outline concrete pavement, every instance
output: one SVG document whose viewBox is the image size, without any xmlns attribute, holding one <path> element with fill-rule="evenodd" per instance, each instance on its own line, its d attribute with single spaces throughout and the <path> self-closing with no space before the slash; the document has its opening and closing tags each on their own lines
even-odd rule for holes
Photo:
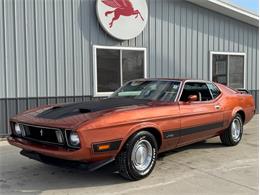
<svg viewBox="0 0 260 195">
<path fill-rule="evenodd" d="M 244 127 L 244 134 L 241 143 L 235 147 L 226 147 L 220 144 L 219 138 L 211 139 L 204 143 L 198 143 L 166 153 L 159 158 L 154 171 L 149 177 L 143 180 L 135 182 L 129 182 L 119 177 L 117 173 L 113 173 L 113 166 L 109 165 L 95 172 L 89 172 L 83 167 L 71 167 L 67 164 L 60 167 L 48 165 L 29 159 L 20 155 L 19 149 L 9 145 L 4 141 L 0 142 L 0 185 L 1 189 L 0 194 L 86 194 L 97 195 L 101 194 L 114 195 L 124 194 L 127 195 L 133 194 L 138 195 L 150 194 L 148 195 L 159 194 L 232 194 L 258 194 L 258 125 L 258 115 L 256 115 L 252 121 Z"/>
</svg>

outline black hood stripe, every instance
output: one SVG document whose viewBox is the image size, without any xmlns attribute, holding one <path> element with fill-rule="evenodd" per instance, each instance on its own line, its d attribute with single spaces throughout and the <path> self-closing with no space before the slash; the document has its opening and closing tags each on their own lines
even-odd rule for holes
<svg viewBox="0 0 260 195">
<path fill-rule="evenodd" d="M 87 102 L 69 104 L 58 106 L 53 107 L 37 115 L 37 117 L 41 118 L 50 119 L 59 119 L 75 115 L 83 114 L 100 111 L 116 108 L 121 107 L 131 106 L 140 105 L 148 105 L 146 104 L 150 102 L 150 100 L 137 99 L 131 98 L 108 98 L 106 99 L 89 101 Z"/>
</svg>

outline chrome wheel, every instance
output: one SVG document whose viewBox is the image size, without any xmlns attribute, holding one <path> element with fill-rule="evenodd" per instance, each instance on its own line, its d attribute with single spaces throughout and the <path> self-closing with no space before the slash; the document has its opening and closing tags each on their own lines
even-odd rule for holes
<svg viewBox="0 0 260 195">
<path fill-rule="evenodd" d="M 241 121 L 237 118 L 235 118 L 232 123 L 231 127 L 231 131 L 232 137 L 234 141 L 238 141 L 240 139 L 241 129 Z"/>
<path fill-rule="evenodd" d="M 153 159 L 153 149 L 149 141 L 145 140 L 140 140 L 136 142 L 133 148 L 131 156 L 131 160 L 135 169 L 141 172 L 143 173 L 141 174 L 146 174 L 149 170 L 151 166 L 150 166 Z"/>
</svg>

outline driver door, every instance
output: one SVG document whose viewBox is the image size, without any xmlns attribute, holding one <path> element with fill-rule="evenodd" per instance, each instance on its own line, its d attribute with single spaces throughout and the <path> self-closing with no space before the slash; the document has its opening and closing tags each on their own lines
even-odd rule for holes
<svg viewBox="0 0 260 195">
<path fill-rule="evenodd" d="M 186 82 L 183 89 L 179 102 L 180 109 L 181 123 L 181 127 L 180 131 L 181 137 L 179 141 L 178 146 L 188 145 L 188 144 L 192 143 L 212 137 L 218 133 L 223 127 L 223 111 L 218 101 L 219 97 L 214 98 L 206 83 L 200 82 Z M 189 101 L 188 97 L 192 95 L 197 95 L 197 101 Z"/>
</svg>

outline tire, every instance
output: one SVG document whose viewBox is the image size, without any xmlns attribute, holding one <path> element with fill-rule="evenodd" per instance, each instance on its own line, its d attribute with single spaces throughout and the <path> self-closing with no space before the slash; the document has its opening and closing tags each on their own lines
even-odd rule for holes
<svg viewBox="0 0 260 195">
<path fill-rule="evenodd" d="M 241 117 L 240 114 L 236 114 L 231 123 L 228 129 L 226 129 L 220 137 L 222 143 L 227 146 L 234 146 L 238 144 L 242 138 L 243 130 L 243 122 Z M 236 130 L 233 129 L 236 128 Z"/>
<path fill-rule="evenodd" d="M 142 179 L 148 176 L 152 171 L 153 170 L 156 163 L 157 154 L 158 148 L 157 142 L 154 136 L 149 132 L 145 131 L 141 131 L 131 136 L 122 149 L 122 150 L 117 157 L 116 160 L 117 167 L 119 171 L 120 175 L 126 179 L 134 181 Z"/>
</svg>

